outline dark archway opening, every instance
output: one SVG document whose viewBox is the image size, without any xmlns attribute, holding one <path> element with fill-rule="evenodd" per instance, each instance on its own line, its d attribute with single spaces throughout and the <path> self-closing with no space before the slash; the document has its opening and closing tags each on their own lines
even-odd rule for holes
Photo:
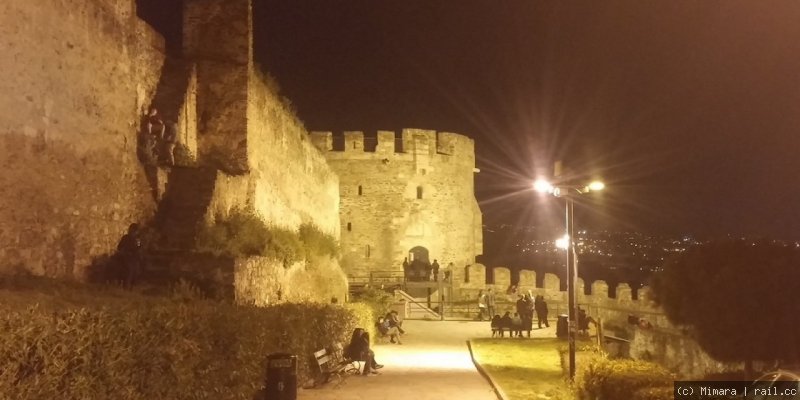
<svg viewBox="0 0 800 400">
<path fill-rule="evenodd" d="M 430 279 L 432 267 L 429 258 L 429 252 L 427 248 L 421 246 L 417 246 L 410 249 L 408 253 L 409 266 L 404 272 L 406 279 L 410 281 L 426 281 Z"/>
</svg>

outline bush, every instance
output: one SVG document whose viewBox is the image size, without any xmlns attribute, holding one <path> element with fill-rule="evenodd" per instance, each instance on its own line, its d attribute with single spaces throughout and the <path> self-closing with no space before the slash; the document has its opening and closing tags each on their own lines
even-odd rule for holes
<svg viewBox="0 0 800 400">
<path fill-rule="evenodd" d="M 298 377 L 301 384 L 314 375 L 316 367 L 312 357 L 314 351 L 339 343 L 346 344 L 353 329 L 358 326 L 371 327 L 372 315 L 365 307 L 354 305 L 343 306 L 314 303 L 283 304 L 262 308 L 235 305 L 197 299 L 194 290 L 183 285 L 170 297 L 146 296 L 116 289 L 99 290 L 67 284 L 55 284 L 43 291 L 28 289 L 0 289 L 0 369 L 0 398 L 26 400 L 47 398 L 144 400 L 149 399 L 250 399 L 263 381 L 265 356 L 278 351 L 298 355 Z"/>
<path fill-rule="evenodd" d="M 204 228 L 198 236 L 198 249 L 218 255 L 224 255 L 233 257 L 264 256 L 266 252 L 266 244 L 270 241 L 271 232 L 267 226 L 255 213 L 236 209 L 232 211 L 227 218 L 217 218 L 214 224 Z"/>
<path fill-rule="evenodd" d="M 673 379 L 669 372 L 656 364 L 641 361 L 629 360 L 614 360 L 603 357 L 596 357 L 589 362 L 576 381 L 576 388 L 581 398 L 591 400 L 631 399 L 637 390 L 672 385 Z"/>
<path fill-rule="evenodd" d="M 353 315 L 356 321 L 356 326 L 364 329 L 370 333 L 370 338 L 373 339 L 376 337 L 375 324 L 377 317 L 372 308 L 362 303 L 349 303 L 345 304 L 345 308 L 349 310 Z M 348 334 L 352 334 L 351 330 Z"/>
<path fill-rule="evenodd" d="M 390 310 L 391 306 L 394 302 L 394 296 L 391 294 L 383 290 L 372 288 L 366 288 L 365 290 L 353 296 L 353 302 L 360 303 L 369 308 L 374 316 L 376 320 L 373 320 L 372 325 L 377 319 L 377 317 L 385 315 Z"/>
<path fill-rule="evenodd" d="M 644 388 L 637 390 L 631 400 L 675 400 L 675 391 L 673 386 L 665 386 L 663 387 L 658 387 Z"/>
<path fill-rule="evenodd" d="M 325 234 L 314 225 L 306 223 L 300 226 L 299 231 L 300 240 L 304 246 L 306 254 L 305 256 L 307 260 L 313 256 L 329 256 L 334 258 L 338 256 L 338 245 L 335 239 L 330 235 Z"/>
<path fill-rule="evenodd" d="M 304 249 L 303 244 L 296 233 L 290 230 L 272 227 L 268 231 L 268 238 L 264 250 L 263 255 L 269 258 L 281 261 L 286 269 L 296 262 L 304 260 Z"/>
<path fill-rule="evenodd" d="M 333 237 L 322 232 L 312 224 L 302 224 L 298 233 L 288 229 L 268 226 L 255 212 L 234 209 L 227 218 L 217 217 L 215 224 L 204 227 L 198 236 L 198 251 L 233 257 L 239 257 L 262 256 L 281 261 L 286 268 L 297 262 L 311 259 L 316 255 L 335 257 L 338 252 L 338 245 Z"/>
</svg>

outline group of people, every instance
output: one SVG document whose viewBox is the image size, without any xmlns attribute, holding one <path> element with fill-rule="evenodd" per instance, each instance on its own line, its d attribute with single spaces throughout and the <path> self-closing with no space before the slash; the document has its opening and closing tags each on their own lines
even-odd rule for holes
<svg viewBox="0 0 800 400">
<path fill-rule="evenodd" d="M 450 280 L 453 267 L 453 263 L 449 263 L 446 268 L 441 268 L 437 259 L 434 259 L 433 264 L 426 261 L 414 260 L 413 262 L 409 262 L 407 256 L 402 263 L 405 278 L 410 281 L 439 281 L 440 277 L 445 282 L 449 282 Z"/>
<path fill-rule="evenodd" d="M 141 144 L 142 150 L 146 158 L 155 162 L 161 161 L 167 165 L 172 166 L 175 164 L 174 152 L 177 144 L 177 123 L 170 121 L 164 121 L 158 111 L 155 107 L 151 107 L 144 119 L 143 124 L 143 129 L 141 135 Z"/>
<path fill-rule="evenodd" d="M 400 335 L 406 334 L 402 327 L 402 322 L 399 318 L 398 311 L 392 310 L 383 317 L 379 317 L 376 323 L 376 328 L 381 335 L 389 337 L 391 343 L 401 344 Z"/>
<path fill-rule="evenodd" d="M 537 319 L 538 328 L 541 329 L 543 325 L 549 328 L 549 323 L 547 318 L 548 312 L 547 302 L 542 295 L 533 296 L 530 292 L 523 295 L 518 295 L 518 299 L 516 302 L 516 311 L 512 316 L 510 311 L 505 313 L 502 317 L 497 313 L 491 318 L 492 336 L 504 337 L 504 331 L 509 331 L 511 336 L 521 337 L 523 331 L 527 331 L 527 336 L 530 337 L 530 333 L 533 325 L 533 317 L 535 312 Z M 487 296 L 488 299 L 494 296 Z"/>
</svg>

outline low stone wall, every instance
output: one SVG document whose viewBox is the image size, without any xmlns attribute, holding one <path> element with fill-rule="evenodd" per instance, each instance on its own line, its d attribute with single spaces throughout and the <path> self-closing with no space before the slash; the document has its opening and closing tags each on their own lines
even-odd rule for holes
<svg viewBox="0 0 800 400">
<path fill-rule="evenodd" d="M 205 295 L 217 298 L 234 300 L 238 303 L 262 306 L 288 301 L 292 302 L 307 301 L 328 303 L 335 297 L 338 302 L 344 302 L 347 294 L 347 280 L 335 259 L 328 257 L 320 257 L 308 262 L 298 262 L 286 269 L 282 262 L 264 257 L 234 258 L 189 252 L 176 253 L 152 255 L 144 270 L 143 282 L 159 286 L 169 286 L 183 280 L 197 286 Z"/>
<path fill-rule="evenodd" d="M 702 378 L 705 374 L 741 369 L 742 363 L 724 363 L 715 360 L 705 353 L 691 336 L 678 330 L 656 329 L 646 329 L 634 328 L 633 332 L 632 341 L 630 345 L 630 354 L 631 358 L 657 362 L 677 374 L 679 378 L 684 379 Z"/>
<path fill-rule="evenodd" d="M 347 278 L 334 259 L 328 258 L 322 258 L 309 262 L 302 262 L 294 263 L 290 268 L 285 268 L 282 262 L 262 257 L 254 257 L 236 260 L 234 270 L 234 281 L 236 302 L 247 303 L 261 306 L 283 301 L 304 301 L 329 302 L 335 297 L 340 303 L 345 301 L 347 293 Z"/>
</svg>

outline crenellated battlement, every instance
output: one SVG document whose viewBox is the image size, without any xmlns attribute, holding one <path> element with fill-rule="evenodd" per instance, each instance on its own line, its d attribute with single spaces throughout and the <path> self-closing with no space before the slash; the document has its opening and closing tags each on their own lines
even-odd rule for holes
<svg viewBox="0 0 800 400">
<path fill-rule="evenodd" d="M 413 129 L 404 129 L 398 134 L 393 131 L 378 131 L 375 136 L 365 136 L 363 131 L 346 131 L 339 135 L 335 135 L 329 131 L 316 131 L 310 133 L 311 142 L 323 153 L 373 153 L 382 155 L 397 154 L 428 155 L 454 155 L 474 157 L 474 141 L 467 136 L 449 132 L 438 132 L 433 130 Z"/>
<path fill-rule="evenodd" d="M 595 281 L 587 289 L 583 279 L 578 278 L 576 284 L 576 296 L 578 305 L 589 310 L 589 314 L 617 321 L 624 321 L 629 314 L 646 318 L 653 324 L 664 326 L 669 325 L 661 310 L 652 303 L 649 287 L 639 288 L 635 296 L 629 284 L 619 283 L 613 291 L 607 282 L 601 280 Z M 561 312 L 568 299 L 566 290 L 562 289 L 561 280 L 556 274 L 546 273 L 538 281 L 536 271 L 521 270 L 515 294 L 508 294 L 507 290 L 511 287 L 510 270 L 504 267 L 492 267 L 493 283 L 488 283 L 485 278 L 486 267 L 480 264 L 473 264 L 464 269 L 466 283 L 460 290 L 460 297 L 465 300 L 476 298 L 478 290 L 492 289 L 497 295 L 498 301 L 507 301 L 513 303 L 516 299 L 516 295 L 530 292 L 534 295 L 541 295 Z"/>
</svg>

